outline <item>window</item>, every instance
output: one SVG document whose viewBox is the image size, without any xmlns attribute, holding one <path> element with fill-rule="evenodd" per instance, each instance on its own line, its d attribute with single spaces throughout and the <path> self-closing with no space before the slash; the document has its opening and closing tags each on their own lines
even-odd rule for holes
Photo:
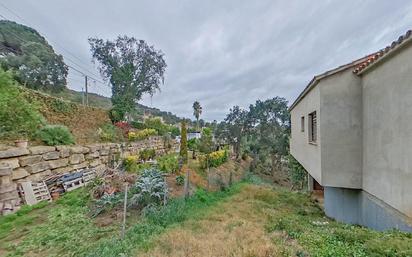
<svg viewBox="0 0 412 257">
<path fill-rule="evenodd" d="M 317 119 L 316 110 L 308 115 L 308 126 L 309 142 L 312 143 L 316 143 L 317 139 Z"/>
<path fill-rule="evenodd" d="M 305 118 L 303 115 L 301 118 L 301 132 L 304 132 L 305 122 Z"/>
</svg>

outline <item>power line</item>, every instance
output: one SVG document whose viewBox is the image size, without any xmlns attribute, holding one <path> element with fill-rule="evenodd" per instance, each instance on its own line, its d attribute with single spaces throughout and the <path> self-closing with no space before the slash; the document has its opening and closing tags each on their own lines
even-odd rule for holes
<svg viewBox="0 0 412 257">
<path fill-rule="evenodd" d="M 68 67 L 77 72 L 83 75 L 83 76 L 87 76 L 97 82 L 103 85 L 104 86 L 108 86 L 106 87 L 112 88 L 109 85 L 94 77 L 95 76 L 90 76 L 90 75 L 85 73 L 78 69 L 68 64 L 66 64 Z M 4 29 L 12 35 L 17 39 L 21 41 L 21 43 L 27 42 L 26 41 L 12 31 L 8 30 L 4 28 L 2 29 Z M 0 17 L 4 18 L 5 20 L 9 20 L 4 15 L 0 14 Z"/>
<path fill-rule="evenodd" d="M 79 58 L 64 47 L 59 43 L 56 41 L 54 41 L 55 45 L 56 45 L 68 54 L 79 61 L 85 65 L 89 65 L 90 64 L 86 64 L 83 60 Z M 15 16 L 28 25 L 30 25 L 30 23 L 25 19 L 2 3 L 0 3 L 0 5 L 6 9 Z M 83 67 L 72 60 L 66 56 L 65 58 L 67 59 L 79 67 L 85 70 L 94 76 L 98 76 L 97 74 Z"/>
</svg>

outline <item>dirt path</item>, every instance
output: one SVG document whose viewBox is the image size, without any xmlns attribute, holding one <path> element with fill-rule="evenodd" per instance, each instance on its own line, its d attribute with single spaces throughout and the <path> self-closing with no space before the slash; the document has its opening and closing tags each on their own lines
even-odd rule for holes
<svg viewBox="0 0 412 257">
<path fill-rule="evenodd" d="M 170 230 L 154 241 L 153 248 L 146 252 L 136 256 L 146 256 L 161 257 L 165 256 L 182 257 L 221 257 L 225 256 L 242 257 L 253 257 L 290 256 L 290 252 L 294 247 L 287 242 L 283 240 L 283 236 L 279 234 L 270 234 L 265 231 L 265 223 L 272 210 L 259 204 L 255 197 L 263 192 L 262 191 L 270 194 L 272 190 L 268 188 L 264 188 L 250 185 L 245 187 L 240 193 L 230 198 L 211 210 L 199 220 L 190 220 Z M 288 251 L 284 246 L 288 244 Z"/>
</svg>

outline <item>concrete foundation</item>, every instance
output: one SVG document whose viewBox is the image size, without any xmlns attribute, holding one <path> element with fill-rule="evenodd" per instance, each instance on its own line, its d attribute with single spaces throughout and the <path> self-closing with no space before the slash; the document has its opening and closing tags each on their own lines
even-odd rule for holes
<svg viewBox="0 0 412 257">
<path fill-rule="evenodd" d="M 324 196 L 324 200 L 325 212 L 327 216 L 342 222 L 361 225 L 382 231 L 392 229 L 397 229 L 408 232 L 412 232 L 412 220 L 401 213 L 392 207 L 368 193 L 362 190 L 330 187 L 325 187 Z"/>
</svg>

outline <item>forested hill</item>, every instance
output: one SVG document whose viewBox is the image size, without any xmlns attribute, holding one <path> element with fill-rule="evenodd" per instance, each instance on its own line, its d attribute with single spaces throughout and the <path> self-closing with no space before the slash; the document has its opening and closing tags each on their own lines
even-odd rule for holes
<svg viewBox="0 0 412 257">
<path fill-rule="evenodd" d="M 34 29 L 29 27 L 12 21 L 0 20 L 0 64 L 2 69 L 13 71 L 13 76 L 20 84 L 33 89 L 44 91 L 52 95 L 77 103 L 83 103 L 83 93 L 66 88 L 68 68 L 64 61 L 62 56 L 54 52 L 53 48 L 41 34 Z M 182 119 L 172 113 L 149 107 L 137 103 L 137 110 L 141 115 L 146 114 L 162 117 L 166 123 L 173 124 L 180 122 Z M 112 106 L 110 98 L 93 93 L 89 93 L 89 103 L 91 106 L 105 109 L 110 109 Z"/>
</svg>

